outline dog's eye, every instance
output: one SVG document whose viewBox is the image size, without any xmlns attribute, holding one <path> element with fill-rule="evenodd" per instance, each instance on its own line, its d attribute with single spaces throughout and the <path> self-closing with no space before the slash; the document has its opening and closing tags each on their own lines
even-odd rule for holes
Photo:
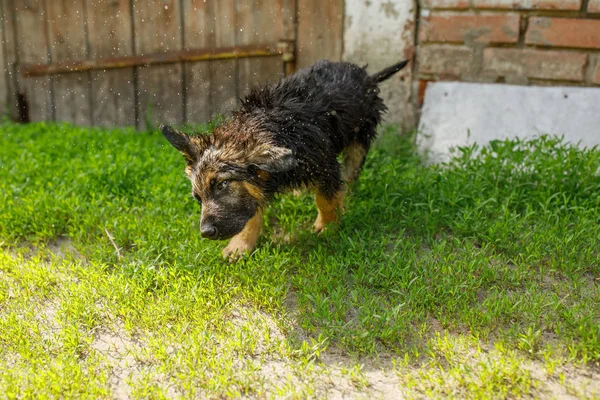
<svg viewBox="0 0 600 400">
<path fill-rule="evenodd" d="M 228 186 L 229 182 L 230 181 L 224 180 L 223 180 L 216 185 L 216 189 L 220 191 L 224 189 Z"/>
<path fill-rule="evenodd" d="M 200 196 L 195 193 L 193 193 L 193 196 L 196 201 L 201 204 L 202 201 Z"/>
</svg>

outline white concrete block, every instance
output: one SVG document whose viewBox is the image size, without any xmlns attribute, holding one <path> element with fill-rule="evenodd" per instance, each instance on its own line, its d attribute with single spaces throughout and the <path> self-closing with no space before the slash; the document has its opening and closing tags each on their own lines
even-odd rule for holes
<svg viewBox="0 0 600 400">
<path fill-rule="evenodd" d="M 580 142 L 582 146 L 591 146 L 600 144 L 600 88 L 561 87 L 517 86 L 512 85 L 453 82 L 432 82 L 427 88 L 419 126 L 419 145 L 421 149 L 429 151 L 432 161 L 444 161 L 448 159 L 450 148 L 474 143 L 485 144 L 492 140 L 517 137 L 530 138 L 544 134 L 564 135 L 566 140 L 572 143 Z"/>
<path fill-rule="evenodd" d="M 343 60 L 362 65 L 369 64 L 368 71 L 374 73 L 402 60 L 412 57 L 414 46 L 416 7 L 415 0 L 345 0 L 344 43 Z M 402 71 L 380 85 L 382 95 L 389 111 L 385 118 L 387 122 L 400 123 L 406 127 L 415 126 L 414 108 L 411 103 L 412 79 L 411 72 L 412 64 Z"/>
</svg>

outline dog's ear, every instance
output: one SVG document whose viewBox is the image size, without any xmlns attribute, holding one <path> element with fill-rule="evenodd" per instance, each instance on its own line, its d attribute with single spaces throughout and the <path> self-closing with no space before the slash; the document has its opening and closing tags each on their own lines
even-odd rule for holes
<svg viewBox="0 0 600 400">
<path fill-rule="evenodd" d="M 165 137 L 184 157 L 188 165 L 193 164 L 204 150 L 206 146 L 206 142 L 205 138 L 201 137 L 190 136 L 185 133 L 178 131 L 167 125 L 161 125 L 160 130 Z"/>
<path fill-rule="evenodd" d="M 256 153 L 251 157 L 250 162 L 254 167 L 269 173 L 273 173 L 284 172 L 294 168 L 297 166 L 297 160 L 290 149 L 282 147 L 272 146 L 267 146 L 260 151 Z"/>
</svg>

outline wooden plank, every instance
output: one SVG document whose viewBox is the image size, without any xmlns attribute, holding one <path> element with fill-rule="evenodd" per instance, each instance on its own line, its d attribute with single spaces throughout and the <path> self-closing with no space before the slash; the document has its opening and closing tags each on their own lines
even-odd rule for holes
<svg viewBox="0 0 600 400">
<path fill-rule="evenodd" d="M 209 121 L 211 116 L 210 109 L 210 63 L 205 61 L 189 62 L 184 64 L 184 73 L 186 109 L 186 123 L 204 123 Z M 182 0 L 184 35 L 184 48 L 203 48 L 209 51 L 214 48 L 215 38 L 214 2 L 207 2 L 203 0 Z"/>
<path fill-rule="evenodd" d="M 19 61 L 29 63 L 46 63 L 50 61 L 48 45 L 46 12 L 44 0 L 29 0 L 27 1 L 15 1 L 15 12 L 17 48 Z M 34 77 L 22 79 L 21 91 L 28 106 L 29 119 L 32 121 L 53 120 L 52 87 L 50 77 Z"/>
<path fill-rule="evenodd" d="M 69 60 L 87 58 L 87 51 L 85 19 L 85 0 L 54 0 L 46 2 L 49 21 L 49 41 L 51 58 L 53 62 L 58 62 Z M 55 120 L 69 122 L 80 125 L 92 125 L 91 108 L 91 85 L 89 72 L 78 72 L 54 76 L 53 81 L 55 116 Z"/>
<path fill-rule="evenodd" d="M 297 32 L 297 24 L 298 16 L 297 14 L 298 10 L 296 10 L 298 0 L 277 0 L 281 5 L 282 10 L 283 26 L 283 35 L 282 39 L 294 42 L 296 40 Z"/>
<path fill-rule="evenodd" d="M 9 114 L 8 104 L 9 98 L 9 89 L 8 74 L 4 74 L 0 75 L 0 116 L 4 116 Z M 6 25 L 5 24 L 4 8 L 0 5 L 0 38 L 4 41 Z M 0 65 L 6 73 L 7 69 L 7 58 L 5 52 L 5 46 L 1 44 L 0 49 Z"/>
<path fill-rule="evenodd" d="M 238 45 L 245 45 L 255 42 L 276 42 L 284 37 L 284 30 L 283 18 L 284 10 L 282 1 L 241 0 L 237 0 L 236 28 L 237 36 L 236 41 Z M 252 87 L 278 81 L 283 75 L 284 70 L 282 58 L 264 58 L 262 59 L 243 59 L 238 61 L 238 91 L 240 96 L 244 97 Z"/>
<path fill-rule="evenodd" d="M 3 19 L 2 24 L 4 28 L 3 34 L 5 58 L 6 65 L 5 70 L 5 74 L 8 87 L 8 95 L 7 104 L 9 116 L 16 121 L 26 122 L 25 115 L 21 115 L 18 105 L 17 98 L 18 98 L 19 86 L 17 68 L 18 58 L 16 34 L 16 28 L 15 9 L 14 0 L 2 0 Z"/>
<path fill-rule="evenodd" d="M 210 67 L 210 112 L 212 117 L 218 114 L 224 115 L 234 109 L 237 103 L 238 96 L 237 73 L 237 60 L 224 60 L 222 61 L 211 61 L 209 65 Z M 214 2 L 214 11 L 213 18 L 215 22 L 215 35 L 214 46 L 218 47 L 227 46 L 235 46 L 235 0 L 220 0 Z"/>
<path fill-rule="evenodd" d="M 141 67 L 137 69 L 138 83 L 138 128 L 143 129 L 158 127 L 160 123 L 179 124 L 184 123 L 184 99 L 182 77 L 182 64 L 172 64 L 159 66 Z M 141 55 L 151 54 L 157 52 L 181 50 L 182 44 L 182 27 L 180 3 L 178 0 L 164 0 L 159 2 L 148 2 L 134 1 L 133 5 L 135 32 L 135 44 L 136 54 Z M 147 126 L 149 122 L 152 126 Z"/>
<path fill-rule="evenodd" d="M 93 59 L 132 56 L 133 52 L 132 21 L 130 0 L 87 0 L 87 7 L 90 57 Z M 134 68 L 129 67 L 125 68 L 91 72 L 92 82 L 92 118 L 95 125 L 108 127 L 123 126 L 134 126 L 136 122 L 136 109 L 134 79 Z"/>
<path fill-rule="evenodd" d="M 298 0 L 279 0 L 282 1 L 283 13 L 283 39 L 291 43 L 293 47 L 296 46 L 298 22 L 298 12 L 297 8 L 298 4 Z M 297 62 L 296 57 L 296 49 L 294 48 L 292 54 L 294 58 L 284 63 L 285 75 L 292 75 L 296 70 L 296 66 Z"/>
<path fill-rule="evenodd" d="M 328 59 L 334 61 L 338 61 L 341 59 L 343 38 L 343 20 L 344 0 L 299 0 L 297 39 L 297 64 L 298 68 L 306 67 L 321 59 Z"/>
</svg>

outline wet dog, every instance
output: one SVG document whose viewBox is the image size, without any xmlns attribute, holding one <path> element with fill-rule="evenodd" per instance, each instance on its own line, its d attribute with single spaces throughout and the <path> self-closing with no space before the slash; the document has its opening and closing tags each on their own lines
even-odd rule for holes
<svg viewBox="0 0 600 400">
<path fill-rule="evenodd" d="M 202 207 L 200 230 L 203 237 L 211 239 L 232 239 L 222 252 L 225 257 L 234 258 L 251 251 L 256 245 L 263 221 L 262 212 L 277 192 L 306 186 L 314 190 L 318 215 L 314 224 L 314 232 L 321 232 L 329 223 L 336 222 L 343 210 L 344 185 L 357 179 L 386 108 L 379 94 L 378 84 L 402 69 L 409 61 L 404 61 L 389 67 L 373 75 L 368 75 L 365 69 L 353 64 L 321 61 L 309 68 L 303 69 L 276 84 L 255 88 L 242 101 L 241 108 L 209 135 L 188 135 L 163 125 L 160 129 L 166 138 L 185 158 L 187 165 L 185 171 L 192 184 L 192 194 Z M 337 158 L 341 153 L 343 158 L 342 166 Z"/>
</svg>

